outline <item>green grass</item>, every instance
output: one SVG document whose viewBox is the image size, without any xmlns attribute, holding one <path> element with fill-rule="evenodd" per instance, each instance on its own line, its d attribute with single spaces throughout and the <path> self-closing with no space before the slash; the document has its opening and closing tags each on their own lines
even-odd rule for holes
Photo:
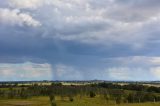
<svg viewBox="0 0 160 106">
<path fill-rule="evenodd" d="M 122 104 L 118 105 L 114 103 L 116 102 L 110 101 L 108 102 L 104 100 L 100 97 L 91 98 L 87 97 L 81 97 L 83 98 L 78 97 L 75 97 L 73 102 L 71 102 L 67 99 L 69 98 L 64 98 L 63 102 L 60 97 L 56 97 L 56 100 L 57 106 L 160 106 L 160 103 L 159 102 L 155 103 L 137 103 L 131 104 L 131 103 L 126 104 Z M 32 97 L 34 98 L 26 99 L 14 99 L 0 100 L 0 106 L 50 106 L 49 98 L 47 97 Z"/>
<path fill-rule="evenodd" d="M 0 100 L 0 106 L 50 106 L 50 103 L 48 97 L 34 97 L 36 98 L 26 99 L 14 99 Z"/>
</svg>

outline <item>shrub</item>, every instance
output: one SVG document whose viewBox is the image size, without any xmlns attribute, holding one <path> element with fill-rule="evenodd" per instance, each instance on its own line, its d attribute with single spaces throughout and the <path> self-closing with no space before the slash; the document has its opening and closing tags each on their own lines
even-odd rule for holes
<svg viewBox="0 0 160 106">
<path fill-rule="evenodd" d="M 57 106 L 55 101 L 52 101 L 51 104 L 51 106 Z"/>
<path fill-rule="evenodd" d="M 70 96 L 69 99 L 70 102 L 73 102 L 74 100 L 72 96 Z"/>
<path fill-rule="evenodd" d="M 90 91 L 90 97 L 93 98 L 97 95 L 92 91 Z"/>
<path fill-rule="evenodd" d="M 55 97 L 52 93 L 49 97 L 51 102 L 55 100 Z"/>
</svg>

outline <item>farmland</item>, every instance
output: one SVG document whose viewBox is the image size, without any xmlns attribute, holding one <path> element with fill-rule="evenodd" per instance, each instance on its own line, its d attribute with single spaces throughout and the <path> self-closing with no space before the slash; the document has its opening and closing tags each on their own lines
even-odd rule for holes
<svg viewBox="0 0 160 106">
<path fill-rule="evenodd" d="M 99 98 L 100 97 L 92 98 L 93 99 L 85 97 L 81 99 L 80 99 L 77 97 L 74 102 L 71 102 L 67 100 L 63 101 L 62 102 L 58 96 L 56 102 L 57 102 L 57 106 L 107 106 L 105 105 L 110 106 L 159 106 L 160 104 L 159 102 L 155 103 L 150 102 L 146 103 L 129 103 L 116 105 L 115 103 L 111 101 L 108 103 L 107 103 Z M 32 97 L 34 98 L 24 100 L 22 99 L 12 99 L 4 100 L 0 100 L 0 106 L 51 106 L 50 103 L 49 98 L 47 97 Z"/>
<path fill-rule="evenodd" d="M 45 82 L 41 81 L 43 82 L 22 82 L 24 83 L 18 82 L 13 82 L 7 83 L 9 82 L 1 83 L 0 86 L 0 106 L 159 106 L 160 104 L 160 89 L 157 83 L 157 86 L 146 85 L 142 83 L 128 83 L 124 84 L 119 82 L 92 82 Z"/>
</svg>

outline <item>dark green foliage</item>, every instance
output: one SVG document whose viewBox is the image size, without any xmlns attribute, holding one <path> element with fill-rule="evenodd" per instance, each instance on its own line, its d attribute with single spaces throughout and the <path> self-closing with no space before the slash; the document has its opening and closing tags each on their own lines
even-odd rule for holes
<svg viewBox="0 0 160 106">
<path fill-rule="evenodd" d="M 74 98 L 71 96 L 69 96 L 69 101 L 72 102 L 74 101 Z"/>
<path fill-rule="evenodd" d="M 89 94 L 91 98 L 94 98 L 96 96 L 95 92 L 91 91 L 90 90 L 90 94 Z"/>
<path fill-rule="evenodd" d="M 128 102 L 133 103 L 137 103 L 146 102 L 150 102 L 148 101 L 152 102 L 160 101 L 157 99 L 158 97 L 159 96 L 152 93 L 144 92 L 132 92 L 134 93 L 130 93 L 127 98 Z"/>
<path fill-rule="evenodd" d="M 152 86 L 148 88 L 147 91 L 150 92 L 160 93 L 160 88 L 158 87 L 154 87 Z"/>
<path fill-rule="evenodd" d="M 20 98 L 23 99 L 27 99 L 29 96 L 29 94 L 27 90 L 23 88 L 22 88 L 20 92 Z"/>
<path fill-rule="evenodd" d="M 108 102 L 110 98 L 109 94 L 106 92 L 104 92 L 104 99 Z"/>
<path fill-rule="evenodd" d="M 16 92 L 14 92 L 16 91 L 12 89 L 14 88 L 9 88 L 9 92 L 8 97 L 9 99 L 13 99 Z"/>
<path fill-rule="evenodd" d="M 55 96 L 52 94 L 50 94 L 49 97 L 51 102 L 54 101 L 55 101 Z"/>
<path fill-rule="evenodd" d="M 156 98 L 156 96 L 155 95 L 151 93 L 147 93 L 146 95 L 145 93 L 144 99 L 145 101 L 149 101 L 154 102 Z"/>
<path fill-rule="evenodd" d="M 83 96 L 88 96 L 92 98 L 93 98 L 97 95 L 99 95 L 108 102 L 110 100 L 114 101 L 118 104 L 123 103 L 132 103 L 151 102 L 156 102 L 160 101 L 160 95 L 159 97 L 160 88 L 156 87 L 152 87 L 140 85 L 136 83 L 137 84 L 131 84 L 122 86 L 117 84 L 107 83 L 103 83 L 88 85 L 69 85 L 65 86 L 58 82 L 59 83 L 52 83 L 51 85 L 33 84 L 29 85 L 29 86 L 24 84 L 22 87 L 22 85 L 20 86 L 17 84 L 11 84 L 9 85 L 5 84 L 1 84 L 0 87 L 3 88 L 7 88 L 7 90 L 0 89 L 0 98 L 4 98 L 15 99 L 15 98 L 22 99 L 26 99 L 33 96 L 48 96 L 50 100 L 51 104 L 51 106 L 56 106 L 55 96 L 60 96 L 61 98 L 61 100 L 65 101 L 68 96 L 67 102 L 68 101 L 73 102 L 75 96 L 80 96 L 80 98 L 83 98 Z"/>
<path fill-rule="evenodd" d="M 121 96 L 117 96 L 119 97 L 116 97 L 115 102 L 116 100 L 116 104 L 120 104 L 122 101 L 122 100 Z"/>
<path fill-rule="evenodd" d="M 51 104 L 51 106 L 57 106 L 57 105 L 55 101 L 52 101 Z"/>
<path fill-rule="evenodd" d="M 143 91 L 147 89 L 147 87 L 139 84 L 130 84 L 122 86 L 117 84 L 109 83 L 100 83 L 96 85 L 99 87 L 107 88 L 116 89 L 121 89 L 130 90 Z M 94 86 L 95 86 L 95 85 L 94 84 Z M 155 90 L 155 89 L 154 88 L 154 90 Z M 158 93 L 158 90 L 157 91 Z M 160 90 L 159 89 L 159 91 L 160 91 Z"/>
<path fill-rule="evenodd" d="M 52 94 L 50 94 L 49 97 L 51 104 L 51 106 L 58 106 L 56 105 L 55 96 Z"/>
<path fill-rule="evenodd" d="M 51 86 L 62 86 L 62 83 L 52 83 Z"/>
</svg>

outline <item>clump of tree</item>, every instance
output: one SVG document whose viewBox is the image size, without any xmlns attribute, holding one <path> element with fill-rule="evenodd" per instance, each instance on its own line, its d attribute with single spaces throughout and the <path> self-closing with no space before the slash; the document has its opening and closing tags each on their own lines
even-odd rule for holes
<svg viewBox="0 0 160 106">
<path fill-rule="evenodd" d="M 57 106 L 56 102 L 55 101 L 51 101 L 51 106 Z"/>
<path fill-rule="evenodd" d="M 95 92 L 91 91 L 90 92 L 89 94 L 91 98 L 94 98 L 96 96 Z"/>
<path fill-rule="evenodd" d="M 75 101 L 74 100 L 73 96 L 69 96 L 69 101 L 71 102 Z"/>
<path fill-rule="evenodd" d="M 127 98 L 128 102 L 131 103 L 135 103 L 148 102 L 154 102 L 159 101 L 158 97 L 159 99 L 159 96 L 154 94 L 155 93 L 141 92 L 133 92 L 129 94 Z"/>
<path fill-rule="evenodd" d="M 26 99 L 30 97 L 30 95 L 27 89 L 23 88 L 22 88 L 20 92 L 20 96 L 22 99 Z"/>
<path fill-rule="evenodd" d="M 117 96 L 115 99 L 116 104 L 121 104 L 122 102 L 122 97 L 121 96 Z"/>
<path fill-rule="evenodd" d="M 74 97 L 79 95 L 81 99 L 82 98 L 84 98 L 81 96 L 90 96 L 88 97 L 93 98 L 97 95 L 99 95 L 107 102 L 111 100 L 111 101 L 115 101 L 116 104 L 125 103 L 132 103 L 151 102 L 156 102 L 160 101 L 160 97 L 158 93 L 160 93 L 160 88 L 156 87 L 150 87 L 137 84 L 133 84 L 125 85 L 123 86 L 110 83 L 103 83 L 88 85 L 69 85 L 65 86 L 60 83 L 53 83 L 50 85 L 35 84 L 29 85 L 25 85 L 21 86 L 17 84 L 1 84 L 0 87 L 3 88 L 10 88 L 7 90 L 0 89 L 0 98 L 7 98 L 12 99 L 16 98 L 21 99 L 26 99 L 33 96 L 48 96 L 50 100 L 50 102 L 52 106 L 56 106 L 56 103 L 55 96 L 60 96 L 61 98 L 61 100 L 67 100 L 71 102 L 75 101 L 74 100 Z"/>
<path fill-rule="evenodd" d="M 50 85 L 53 86 L 62 86 L 62 83 L 54 83 L 54 82 Z"/>
<path fill-rule="evenodd" d="M 50 94 L 49 97 L 51 105 L 52 106 L 58 106 L 56 105 L 55 96 L 52 94 Z"/>
<path fill-rule="evenodd" d="M 110 97 L 110 95 L 106 92 L 104 92 L 104 98 L 106 101 L 107 103 L 109 101 Z"/>
</svg>

